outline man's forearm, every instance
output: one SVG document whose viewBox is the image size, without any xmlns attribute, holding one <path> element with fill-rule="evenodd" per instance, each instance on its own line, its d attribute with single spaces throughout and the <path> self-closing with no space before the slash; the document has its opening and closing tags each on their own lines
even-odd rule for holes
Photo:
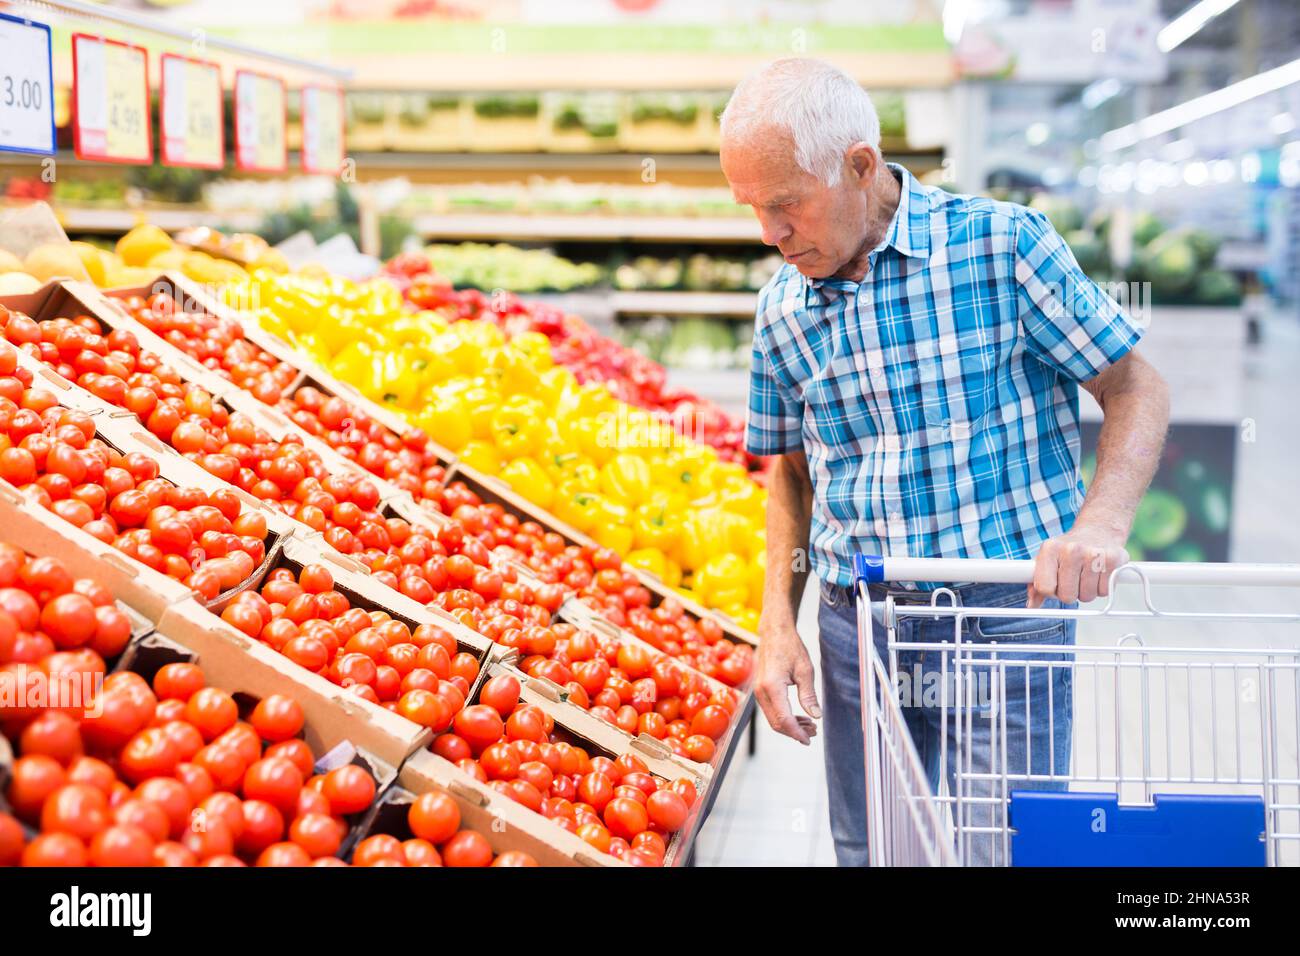
<svg viewBox="0 0 1300 956">
<path fill-rule="evenodd" d="M 1122 540 L 1127 538 L 1136 510 L 1158 467 L 1169 420 L 1169 398 L 1167 385 L 1156 370 L 1134 353 L 1123 367 L 1117 366 L 1103 375 L 1097 385 L 1089 388 L 1103 409 L 1103 421 L 1099 436 L 1095 474 L 1076 522 L 1076 527 L 1082 526 L 1112 533 Z"/>
<path fill-rule="evenodd" d="M 764 616 L 769 622 L 781 625 L 792 624 L 796 617 L 808 574 L 807 551 L 809 544 L 812 490 L 805 463 L 781 455 L 772 471 L 768 485 L 766 540 L 767 561 L 764 594 Z M 802 560 L 796 561 L 796 554 L 802 555 Z"/>
</svg>

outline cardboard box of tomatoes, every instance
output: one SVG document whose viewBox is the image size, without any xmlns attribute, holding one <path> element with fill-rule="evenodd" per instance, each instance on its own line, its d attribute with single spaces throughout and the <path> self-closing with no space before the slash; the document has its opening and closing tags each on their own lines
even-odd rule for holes
<svg viewBox="0 0 1300 956">
<path fill-rule="evenodd" d="M 164 272 L 151 283 L 136 287 L 105 290 L 103 295 L 120 301 L 135 298 L 148 298 L 159 292 L 172 296 L 184 312 L 203 313 L 235 322 L 241 327 L 244 339 L 276 360 L 296 370 L 296 375 L 279 389 L 281 397 L 290 398 L 301 388 L 312 388 L 326 396 L 341 399 L 355 412 L 361 412 L 396 436 L 400 436 L 413 427 L 401 415 L 369 399 L 353 386 L 339 380 L 306 356 L 262 328 L 254 317 L 219 300 L 200 284 L 179 273 Z M 447 467 L 456 459 L 454 453 L 431 440 L 428 444 L 431 453 Z"/>
</svg>

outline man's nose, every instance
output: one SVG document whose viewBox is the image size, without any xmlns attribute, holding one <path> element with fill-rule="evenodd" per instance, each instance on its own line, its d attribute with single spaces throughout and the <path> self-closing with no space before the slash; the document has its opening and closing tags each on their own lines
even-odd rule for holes
<svg viewBox="0 0 1300 956">
<path fill-rule="evenodd" d="M 761 228 L 761 241 L 767 246 L 777 246 L 783 241 L 788 238 L 792 231 L 783 217 L 767 213 L 759 212 L 758 217 Z"/>
</svg>

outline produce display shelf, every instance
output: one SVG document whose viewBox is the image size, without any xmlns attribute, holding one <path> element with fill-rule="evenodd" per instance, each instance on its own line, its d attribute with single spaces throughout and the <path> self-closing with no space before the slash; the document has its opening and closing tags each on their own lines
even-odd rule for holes
<svg viewBox="0 0 1300 956">
<path fill-rule="evenodd" d="M 142 209 L 102 208 L 62 206 L 55 209 L 57 219 L 68 233 L 123 234 L 138 225 L 149 223 L 169 232 L 219 222 L 232 231 L 251 231 L 256 229 L 264 219 L 264 213 L 251 211 L 218 212 L 202 208 L 184 209 Z"/>
<path fill-rule="evenodd" d="M 649 314 L 731 316 L 739 318 L 753 319 L 758 299 L 757 292 L 659 291 L 613 291 L 610 297 L 614 312 L 621 314 Z"/>
<path fill-rule="evenodd" d="M 761 228 L 752 217 L 737 216 L 733 218 L 600 216 L 540 216 L 517 214 L 446 215 L 424 214 L 414 218 L 415 231 L 426 238 L 457 240 L 565 240 L 719 243 L 760 242 Z"/>
</svg>

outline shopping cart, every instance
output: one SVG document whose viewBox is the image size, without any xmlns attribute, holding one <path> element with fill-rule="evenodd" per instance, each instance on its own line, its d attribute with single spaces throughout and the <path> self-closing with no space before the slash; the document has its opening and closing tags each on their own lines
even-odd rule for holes
<svg viewBox="0 0 1300 956">
<path fill-rule="evenodd" d="M 1292 609 L 1232 611 L 1160 610 L 1152 587 L 1191 588 L 1181 600 L 1205 601 L 1222 586 L 1256 606 L 1300 594 L 1300 565 L 1130 563 L 1112 572 L 1110 594 L 1098 607 L 1041 609 L 962 607 L 953 588 L 941 587 L 912 604 L 882 586 L 891 582 L 1029 583 L 1033 562 L 859 557 L 855 562 L 866 775 L 869 860 L 875 866 L 1009 865 L 1298 865 L 1300 852 L 1300 613 Z M 1076 643 L 993 642 L 973 636 L 972 622 L 984 618 L 1076 619 L 1081 622 Z M 908 726 L 925 708 L 942 741 L 927 773 Z M 1068 718 L 1068 759 L 1042 740 L 1055 740 L 1057 714 Z M 931 698 L 915 697 L 917 661 L 925 661 Z M 1181 633 L 1173 642 L 1153 638 L 1171 625 Z M 1069 695 L 1064 711 L 1052 696 L 1064 687 Z"/>
</svg>

